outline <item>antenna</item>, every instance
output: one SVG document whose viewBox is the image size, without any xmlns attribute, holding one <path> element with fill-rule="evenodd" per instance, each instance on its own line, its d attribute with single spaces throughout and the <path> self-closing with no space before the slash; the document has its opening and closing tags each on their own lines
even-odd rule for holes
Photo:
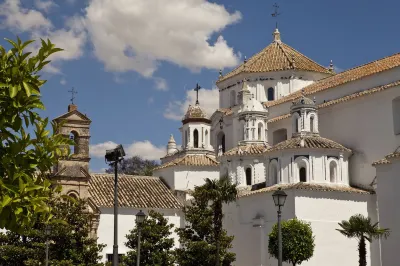
<svg viewBox="0 0 400 266">
<path fill-rule="evenodd" d="M 282 14 L 280 13 L 278 13 L 279 7 L 277 3 L 276 2 L 273 6 L 275 9 L 274 13 L 270 14 L 272 15 L 272 17 L 276 18 L 276 28 L 278 28 L 278 16 Z"/>
<path fill-rule="evenodd" d="M 70 100 L 72 104 L 74 104 L 75 94 L 79 93 L 74 89 L 74 87 L 72 87 L 72 89 L 67 92 L 70 92 L 71 94 L 71 99 Z"/>
</svg>

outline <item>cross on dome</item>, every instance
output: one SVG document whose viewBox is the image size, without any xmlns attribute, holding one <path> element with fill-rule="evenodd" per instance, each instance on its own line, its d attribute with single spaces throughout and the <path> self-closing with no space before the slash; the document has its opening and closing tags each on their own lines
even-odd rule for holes
<svg viewBox="0 0 400 266">
<path fill-rule="evenodd" d="M 199 91 L 201 88 L 197 82 L 195 89 L 194 89 L 196 92 L 196 105 L 200 104 L 199 103 L 198 96 Z"/>
</svg>

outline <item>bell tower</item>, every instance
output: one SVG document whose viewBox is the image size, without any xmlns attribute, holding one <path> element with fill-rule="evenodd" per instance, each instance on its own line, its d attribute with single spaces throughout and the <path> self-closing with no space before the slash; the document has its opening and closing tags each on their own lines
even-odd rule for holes
<svg viewBox="0 0 400 266">
<path fill-rule="evenodd" d="M 70 146 L 71 155 L 67 158 L 60 158 L 57 164 L 54 168 L 54 178 L 58 184 L 62 185 L 62 193 L 70 196 L 82 198 L 88 198 L 89 196 L 88 189 L 90 177 L 89 170 L 89 160 L 90 162 L 89 151 L 90 127 L 91 121 L 88 117 L 80 112 L 75 104 L 70 104 L 68 107 L 68 112 L 52 120 L 58 125 L 58 133 L 70 138 L 75 144 Z"/>
</svg>

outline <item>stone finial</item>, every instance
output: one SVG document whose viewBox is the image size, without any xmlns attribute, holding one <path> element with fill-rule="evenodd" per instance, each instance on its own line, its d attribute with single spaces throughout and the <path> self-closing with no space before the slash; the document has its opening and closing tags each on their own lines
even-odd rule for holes
<svg viewBox="0 0 400 266">
<path fill-rule="evenodd" d="M 223 77 L 222 70 L 221 68 L 219 71 L 219 78 L 222 78 Z"/>
<path fill-rule="evenodd" d="M 78 105 L 73 104 L 69 104 L 68 107 L 68 112 L 70 112 L 74 111 L 78 109 L 77 106 Z"/>
<path fill-rule="evenodd" d="M 315 104 L 316 102 L 316 97 L 314 95 L 313 100 Z"/>
<path fill-rule="evenodd" d="M 244 56 L 244 63 L 247 63 L 247 58 L 248 57 Z"/>
<path fill-rule="evenodd" d="M 330 62 L 329 69 L 328 69 L 330 72 L 334 72 L 334 69 L 333 60 L 330 60 Z"/>
<path fill-rule="evenodd" d="M 279 32 L 278 28 L 276 28 L 273 34 L 273 42 L 281 42 L 280 32 Z"/>
<path fill-rule="evenodd" d="M 168 142 L 169 143 L 176 143 L 176 140 L 175 142 L 174 138 L 172 133 L 170 136 L 170 138 Z"/>
</svg>

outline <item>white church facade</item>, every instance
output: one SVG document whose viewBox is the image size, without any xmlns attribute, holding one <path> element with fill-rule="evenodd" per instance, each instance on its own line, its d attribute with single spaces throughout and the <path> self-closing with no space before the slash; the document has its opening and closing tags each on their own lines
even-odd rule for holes
<svg viewBox="0 0 400 266">
<path fill-rule="evenodd" d="M 281 187 L 289 196 L 283 209 L 283 219 L 297 218 L 311 223 L 316 243 L 314 257 L 301 265 L 310 266 L 358 265 L 357 241 L 346 238 L 336 231 L 339 222 L 359 213 L 370 217 L 382 227 L 389 227 L 392 232 L 390 239 L 372 242 L 367 251 L 369 266 L 390 266 L 399 264 L 396 248 L 400 243 L 400 232 L 396 225 L 400 223 L 400 211 L 396 204 L 400 198 L 397 189 L 400 166 L 400 64 L 400 53 L 336 74 L 332 64 L 327 68 L 323 67 L 281 41 L 280 32 L 276 28 L 271 44 L 230 72 L 220 76 L 216 84 L 219 90 L 219 109 L 210 116 L 201 107 L 202 98 L 189 107 L 182 121 L 180 145 L 170 136 L 167 146 L 167 153 L 161 160 L 161 164 L 154 172 L 154 177 L 122 176 L 120 187 L 121 208 L 119 221 L 121 254 L 126 252 L 124 236 L 134 225 L 134 216 L 139 209 L 147 210 L 155 209 L 165 214 L 176 227 L 184 226 L 185 222 L 181 209 L 190 199 L 190 191 L 203 183 L 205 178 L 216 179 L 226 175 L 239 188 L 239 195 L 236 202 L 224 207 L 224 225 L 228 233 L 235 236 L 232 251 L 236 253 L 236 266 L 269 266 L 278 263 L 268 253 L 268 235 L 277 219 L 276 210 L 272 200 L 272 193 Z M 103 260 L 112 252 L 112 197 L 113 189 L 111 175 L 88 173 L 89 158 L 85 148 L 80 148 L 73 162 L 60 162 L 58 179 L 66 188 L 65 193 L 75 193 L 88 197 L 94 212 L 98 214 L 96 233 L 100 242 L 107 244 Z M 69 121 L 65 133 L 73 132 L 78 140 L 80 131 L 72 128 L 86 128 L 82 132 L 86 140 L 89 136 L 88 129 L 90 121 L 75 108 L 59 118 Z M 88 141 L 78 141 L 82 145 L 88 145 Z M 174 234 L 176 247 L 180 243 Z"/>
</svg>

